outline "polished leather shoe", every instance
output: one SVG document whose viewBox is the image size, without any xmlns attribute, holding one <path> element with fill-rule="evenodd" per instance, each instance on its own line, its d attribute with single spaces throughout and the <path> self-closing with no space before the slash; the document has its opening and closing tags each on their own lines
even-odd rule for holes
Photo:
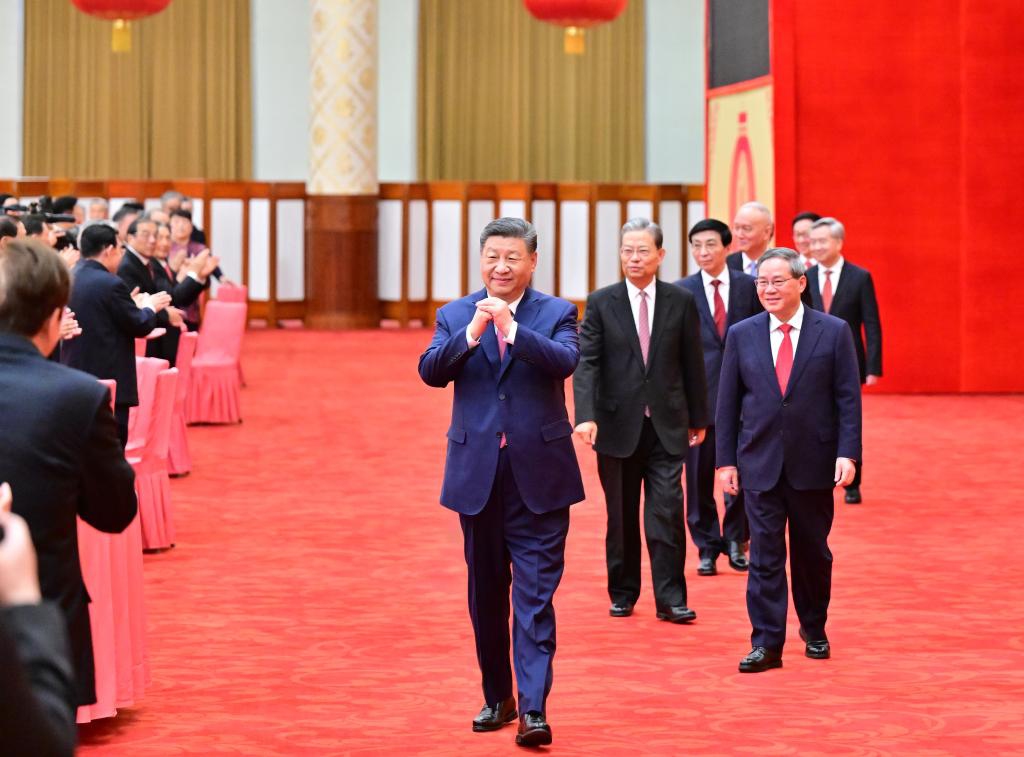
<svg viewBox="0 0 1024 757">
<path fill-rule="evenodd" d="M 515 744 L 523 746 L 537 746 L 548 745 L 552 743 L 552 735 L 551 730 L 542 713 L 531 711 L 521 715 Z"/>
<path fill-rule="evenodd" d="M 695 620 L 697 616 L 695 612 L 683 605 L 664 608 L 658 608 L 656 612 L 656 616 L 659 620 L 663 620 L 674 623 L 689 623 Z"/>
<path fill-rule="evenodd" d="M 473 721 L 473 732 L 486 732 L 498 730 L 508 723 L 515 721 L 518 715 L 514 698 L 509 698 L 493 705 L 485 704 L 480 712 Z"/>
<path fill-rule="evenodd" d="M 850 487 L 845 490 L 845 495 L 844 499 L 846 504 L 862 504 L 862 499 L 859 487 Z"/>
<path fill-rule="evenodd" d="M 612 603 L 609 610 L 610 617 L 629 617 L 633 611 L 633 605 L 622 603 Z"/>
<path fill-rule="evenodd" d="M 808 658 L 815 659 L 830 659 L 830 645 L 828 639 L 814 640 L 809 640 L 802 626 L 799 632 L 800 637 L 805 643 L 805 654 Z"/>
<path fill-rule="evenodd" d="M 748 570 L 749 566 L 749 562 L 744 550 L 743 546 L 740 542 L 730 541 L 728 547 L 729 565 L 735 570 L 743 572 Z"/>
<path fill-rule="evenodd" d="M 708 555 L 707 557 L 701 557 L 699 563 L 697 570 L 697 574 L 701 576 L 712 576 L 717 574 L 716 560 Z"/>
<path fill-rule="evenodd" d="M 742 659 L 739 665 L 739 672 L 744 673 L 756 673 L 765 671 L 770 669 L 782 667 L 782 657 L 781 652 L 769 650 L 764 647 L 754 647 L 748 655 Z"/>
</svg>

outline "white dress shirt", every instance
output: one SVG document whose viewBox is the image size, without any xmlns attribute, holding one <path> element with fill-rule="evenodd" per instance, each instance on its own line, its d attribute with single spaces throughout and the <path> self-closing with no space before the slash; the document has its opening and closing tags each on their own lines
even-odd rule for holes
<svg viewBox="0 0 1024 757">
<path fill-rule="evenodd" d="M 818 266 L 818 277 L 819 293 L 824 291 L 826 278 L 825 271 L 832 271 L 831 279 L 833 298 L 836 292 L 844 263 L 844 258 L 840 255 L 837 262 L 830 268 L 826 269 L 819 261 Z"/>
<path fill-rule="evenodd" d="M 728 269 L 726 266 L 717 277 L 712 277 L 703 270 L 700 272 L 710 312 L 714 317 L 715 307 L 714 298 L 715 288 L 712 282 L 716 280 L 722 282 L 718 289 L 721 295 L 724 307 L 727 315 L 730 279 Z"/>
<path fill-rule="evenodd" d="M 642 291 L 628 280 L 625 280 L 635 327 L 639 334 L 639 326 L 640 292 L 643 291 L 647 293 L 648 305 L 648 333 L 652 335 L 652 329 L 654 316 L 655 298 L 657 279 L 656 276 Z"/>
<path fill-rule="evenodd" d="M 495 333 L 498 339 L 502 339 L 508 344 L 514 344 L 515 336 L 517 332 L 517 323 L 513 320 L 507 335 L 503 337 L 500 331 L 494 326 Z M 509 309 L 514 319 L 515 313 L 525 294 L 525 290 L 516 300 L 509 304 Z M 475 347 L 481 342 L 473 339 L 470 332 L 471 323 L 466 327 L 466 335 L 468 346 L 471 348 Z M 488 293 L 488 297 L 492 296 Z"/>
<path fill-rule="evenodd" d="M 756 276 L 756 268 L 752 270 L 752 265 L 756 263 L 755 259 L 749 257 L 746 251 L 741 252 L 742 266 L 742 272 L 752 276 Z"/>
<path fill-rule="evenodd" d="M 783 332 L 778 328 L 784 323 L 773 314 L 769 314 L 770 342 L 772 354 L 773 365 L 777 363 L 778 353 L 784 337 Z M 804 307 L 802 301 L 796 312 L 788 322 L 792 329 L 789 334 L 792 344 L 794 359 L 795 357 L 802 326 L 802 322 L 804 315 Z"/>
</svg>

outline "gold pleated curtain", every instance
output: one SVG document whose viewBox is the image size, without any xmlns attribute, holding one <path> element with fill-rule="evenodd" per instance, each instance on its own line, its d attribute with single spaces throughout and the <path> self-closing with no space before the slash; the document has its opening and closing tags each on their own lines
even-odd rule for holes
<svg viewBox="0 0 1024 757">
<path fill-rule="evenodd" d="M 174 0 L 163 13 L 131 23 L 132 52 L 119 54 L 111 53 L 111 22 L 105 22 L 78 11 L 69 0 L 29 0 L 25 8 L 24 174 L 89 179 L 116 178 L 195 178 L 241 180 L 251 177 L 250 0 Z"/>
<path fill-rule="evenodd" d="M 419 65 L 419 172 L 421 180 L 631 182 L 644 180 L 645 75 L 644 70 L 644 0 L 630 0 L 626 10 L 615 22 L 587 30 L 584 56 L 566 55 L 563 50 L 563 29 L 534 19 L 519 0 L 420 0 Z"/>
</svg>

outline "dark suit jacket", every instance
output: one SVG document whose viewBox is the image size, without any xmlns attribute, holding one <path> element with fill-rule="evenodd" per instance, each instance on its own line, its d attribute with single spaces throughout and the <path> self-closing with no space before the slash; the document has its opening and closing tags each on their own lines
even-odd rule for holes
<svg viewBox="0 0 1024 757">
<path fill-rule="evenodd" d="M 67 633 L 63 617 L 55 606 L 45 602 L 40 604 L 15 606 L 0 610 L 0 746 L 5 754 L 54 757 L 73 754 L 76 740 L 74 678 L 69 656 Z"/>
<path fill-rule="evenodd" d="M 688 449 L 688 428 L 704 428 L 710 424 L 704 362 L 697 309 L 692 293 L 668 283 L 657 281 L 649 356 L 645 367 L 625 281 L 594 291 L 588 298 L 581 334 L 581 359 L 573 381 L 577 424 L 594 420 L 599 428 L 595 448 L 598 453 L 621 458 L 630 456 L 636 449 L 642 430 L 645 406 L 649 407 L 652 423 L 661 443 L 670 454 L 683 455 Z"/>
<path fill-rule="evenodd" d="M 879 311 L 871 274 L 865 269 L 844 260 L 838 286 L 834 288 L 832 306 L 829 314 L 842 319 L 848 323 L 854 338 L 854 344 L 857 354 L 861 382 L 864 382 L 867 374 L 882 376 L 882 337 Z M 818 266 L 813 266 L 807 272 L 808 284 L 806 291 L 810 293 L 812 307 L 819 311 L 824 310 L 818 280 Z"/>
<path fill-rule="evenodd" d="M 128 286 L 120 278 L 109 273 L 98 261 L 83 258 L 75 265 L 69 306 L 73 310 L 82 329 L 82 335 L 61 344 L 61 359 L 64 364 L 91 374 L 98 378 L 117 380 L 116 402 L 121 408 L 138 405 L 134 339 L 148 334 L 156 325 L 156 315 L 148 308 L 140 310 L 131 299 Z"/>
<path fill-rule="evenodd" d="M 67 619 L 80 696 L 92 702 L 93 670 L 87 594 L 79 564 L 76 515 L 100 531 L 115 533 L 127 528 L 137 512 L 133 470 L 125 459 L 110 406 L 109 391 L 89 375 L 45 360 L 28 340 L 16 335 L 0 333 L 0 415 L 3 431 L 0 435 L 0 481 L 10 482 L 14 495 L 14 508 L 28 523 L 37 553 L 42 596 L 59 604 Z"/>
<path fill-rule="evenodd" d="M 196 302 L 205 287 L 193 278 L 187 277 L 179 283 L 169 276 L 160 261 L 152 259 L 149 266 L 153 282 L 153 292 L 163 291 L 171 294 L 173 307 L 184 309 Z M 167 325 L 167 334 L 158 339 L 152 340 L 147 344 L 147 356 L 165 359 L 174 367 L 181 333 L 180 328 Z"/>
<path fill-rule="evenodd" d="M 806 308 L 789 383 L 785 393 L 780 390 L 771 353 L 768 313 L 761 313 L 730 328 L 723 360 L 716 417 L 717 451 L 716 460 L 719 467 L 738 466 L 741 488 L 762 491 L 773 489 L 784 470 L 789 483 L 797 490 L 833 489 L 836 457 L 861 458 L 861 394 L 852 337 L 843 320 Z"/>
<path fill-rule="evenodd" d="M 693 293 L 700 319 L 701 333 L 708 392 L 708 407 L 712 414 L 717 406 L 718 386 L 725 345 L 725 339 L 719 337 L 714 321 L 713 314 L 708 304 L 700 271 L 674 283 Z M 738 271 L 730 270 L 729 295 L 726 305 L 727 328 L 764 310 L 758 298 L 753 278 Z"/>
<path fill-rule="evenodd" d="M 478 514 L 488 502 L 497 469 L 500 439 L 503 432 L 508 442 L 507 453 L 523 501 L 532 512 L 541 514 L 569 506 L 585 498 L 565 403 L 564 382 L 576 367 L 579 357 L 576 307 L 572 303 L 527 288 L 516 312 L 517 331 L 514 344 L 507 346 L 504 360 L 499 360 L 499 348 L 493 326 L 485 329 L 478 346 L 470 349 L 465 332 L 476 310 L 475 303 L 487 296 L 483 289 L 439 308 L 434 336 L 419 362 L 420 377 L 429 386 L 442 387 L 454 381 L 454 397 L 441 502 L 444 506 L 466 515 Z"/>
</svg>

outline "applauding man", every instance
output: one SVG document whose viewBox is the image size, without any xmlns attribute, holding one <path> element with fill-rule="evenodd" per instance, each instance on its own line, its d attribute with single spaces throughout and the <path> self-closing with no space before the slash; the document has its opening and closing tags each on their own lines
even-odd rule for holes
<svg viewBox="0 0 1024 757">
<path fill-rule="evenodd" d="M 579 359 L 576 307 L 566 301 L 539 293 L 528 286 L 537 262 L 537 234 L 532 224 L 517 218 L 503 218 L 491 222 L 482 231 L 480 269 L 485 288 L 439 309 L 433 340 L 419 360 L 419 373 L 426 384 L 441 388 L 454 381 L 454 399 L 441 503 L 460 514 L 469 576 L 469 606 L 483 682 L 484 707 L 473 722 L 473 731 L 495 731 L 518 717 L 510 663 L 509 588 L 514 610 L 514 665 L 520 717 L 516 743 L 533 746 L 552 743 L 544 708 L 552 681 L 552 662 L 556 646 L 553 596 L 562 576 L 570 506 L 585 498 L 565 405 L 564 382 L 573 372 Z"/>
</svg>

